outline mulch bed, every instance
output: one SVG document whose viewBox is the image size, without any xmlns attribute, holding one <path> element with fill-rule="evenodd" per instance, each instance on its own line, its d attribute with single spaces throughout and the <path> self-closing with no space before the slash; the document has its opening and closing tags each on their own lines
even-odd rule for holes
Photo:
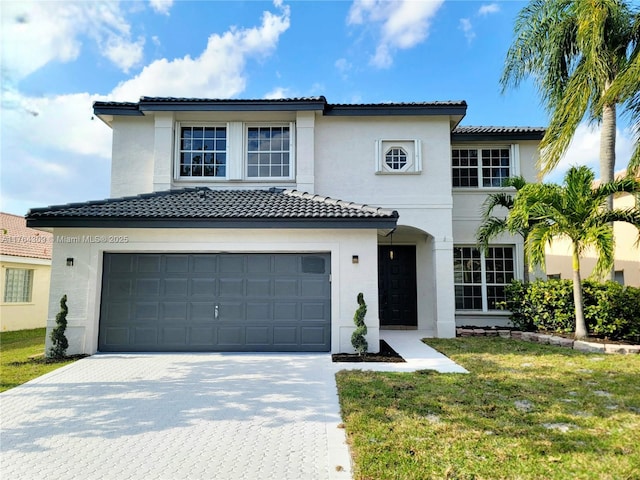
<svg viewBox="0 0 640 480">
<path fill-rule="evenodd" d="M 400 355 L 383 340 L 380 340 L 380 351 L 377 353 L 367 353 L 364 357 L 357 354 L 350 354 L 344 353 L 332 354 L 332 362 L 378 362 L 399 363 L 406 362 Z"/>
</svg>

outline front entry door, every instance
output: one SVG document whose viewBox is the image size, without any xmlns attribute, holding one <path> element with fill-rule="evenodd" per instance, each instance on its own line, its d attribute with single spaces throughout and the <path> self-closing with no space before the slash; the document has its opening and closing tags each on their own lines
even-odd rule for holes
<svg viewBox="0 0 640 480">
<path fill-rule="evenodd" d="M 379 317 L 381 326 L 396 327 L 417 327 L 417 294 L 416 271 L 416 251 L 415 246 L 379 246 L 378 252 L 379 286 Z M 391 256 L 391 250 L 393 254 L 393 260 Z"/>
</svg>

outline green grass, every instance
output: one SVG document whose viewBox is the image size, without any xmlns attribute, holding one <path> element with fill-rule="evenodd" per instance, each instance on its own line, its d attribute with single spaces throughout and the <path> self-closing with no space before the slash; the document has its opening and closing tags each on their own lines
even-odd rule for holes
<svg viewBox="0 0 640 480">
<path fill-rule="evenodd" d="M 409 479 L 640 479 L 640 355 L 587 354 L 564 348 L 498 338 L 460 338 L 448 340 L 429 338 L 426 342 L 469 370 L 470 374 L 441 374 L 430 371 L 410 373 L 379 373 L 363 371 L 341 371 L 337 375 L 340 404 L 354 463 L 354 478 L 360 480 Z"/>
<path fill-rule="evenodd" d="M 45 352 L 45 328 L 0 333 L 0 392 L 7 390 L 70 363 L 74 362 L 77 358 L 66 359 L 62 361 L 46 361 L 42 358 L 30 359 L 30 356 L 41 354 Z"/>
</svg>

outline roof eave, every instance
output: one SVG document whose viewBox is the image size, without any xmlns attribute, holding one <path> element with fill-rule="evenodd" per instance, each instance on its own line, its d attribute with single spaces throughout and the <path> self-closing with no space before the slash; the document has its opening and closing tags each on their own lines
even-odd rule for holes
<svg viewBox="0 0 640 480">
<path fill-rule="evenodd" d="M 397 212 L 394 212 L 393 216 L 384 218 L 374 217 L 350 218 L 320 218 L 316 217 L 292 218 L 149 218 L 123 217 L 27 217 L 27 226 L 34 228 L 164 228 L 256 228 L 329 229 L 382 229 L 395 228 L 398 220 Z"/>
<path fill-rule="evenodd" d="M 461 102 L 457 104 L 444 104 L 440 105 L 434 104 L 429 105 L 409 104 L 398 105 L 394 104 L 350 105 L 328 105 L 324 112 L 324 116 L 427 116 L 444 115 L 465 117 L 467 108 L 466 102 Z"/>
<path fill-rule="evenodd" d="M 544 136 L 544 132 L 535 131 L 533 132 L 490 132 L 472 133 L 468 132 L 460 133 L 452 132 L 451 137 L 451 142 L 472 142 L 495 141 L 540 141 Z"/>
</svg>

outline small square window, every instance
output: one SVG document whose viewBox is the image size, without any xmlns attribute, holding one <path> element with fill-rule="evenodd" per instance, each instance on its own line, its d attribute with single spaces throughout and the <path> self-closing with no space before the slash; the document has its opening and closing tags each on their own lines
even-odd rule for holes
<svg viewBox="0 0 640 480">
<path fill-rule="evenodd" d="M 23 269 L 7 268 L 5 272 L 4 302 L 9 303 L 22 303 L 31 302 L 32 298 L 33 275 L 34 271 L 31 269 Z"/>
</svg>

